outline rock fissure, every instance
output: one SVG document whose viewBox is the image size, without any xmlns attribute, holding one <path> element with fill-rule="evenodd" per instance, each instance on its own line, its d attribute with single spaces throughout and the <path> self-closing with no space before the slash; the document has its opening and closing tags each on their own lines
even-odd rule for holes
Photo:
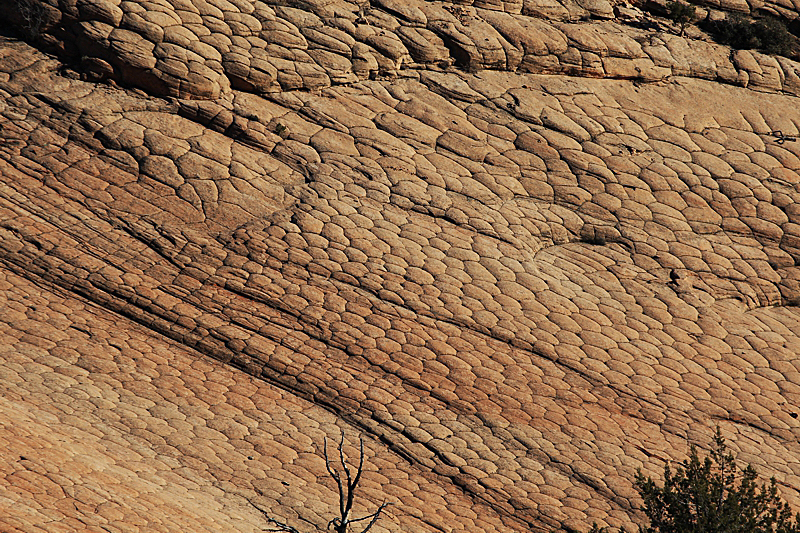
<svg viewBox="0 0 800 533">
<path fill-rule="evenodd" d="M 800 256 L 798 66 L 793 60 L 715 45 L 695 26 L 681 36 L 653 15 L 603 1 L 482 0 L 460 5 L 430 1 L 178 2 L 95 0 L 47 6 L 35 45 L 54 53 L 49 57 L 5 32 L 0 41 L 0 378 L 0 475 L 13 503 L 0 518 L 0 530 L 82 529 L 261 531 L 267 515 L 299 528 L 324 528 L 335 514 L 336 498 L 321 453 L 325 438 L 366 434 L 363 508 L 396 501 L 374 530 L 473 532 L 587 530 L 592 523 L 636 529 L 638 496 L 632 484 L 636 470 L 658 476 L 666 462 L 683 460 L 687 442 L 704 445 L 717 424 L 734 451 L 766 476 L 776 475 L 783 496 L 795 506 L 800 489 L 797 473 L 800 379 L 797 363 Z M 707 11 L 712 18 L 748 5 L 723 4 Z"/>
</svg>

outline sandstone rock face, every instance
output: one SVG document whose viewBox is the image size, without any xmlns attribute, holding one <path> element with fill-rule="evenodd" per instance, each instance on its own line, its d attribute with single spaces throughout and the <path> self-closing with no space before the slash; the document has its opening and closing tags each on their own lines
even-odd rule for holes
<svg viewBox="0 0 800 533">
<path fill-rule="evenodd" d="M 632 480 L 637 469 L 658 477 L 666 461 L 684 459 L 688 442 L 706 446 L 717 425 L 741 460 L 778 479 L 782 496 L 800 509 L 800 88 L 797 62 L 622 24 L 609 2 L 480 1 L 468 2 L 306 0 L 302 2 L 92 0 L 48 5 L 38 45 L 52 56 L 9 36 L 0 37 L 0 484 L 2 531 L 263 531 L 271 517 L 301 531 L 323 530 L 338 511 L 336 486 L 326 472 L 322 445 L 344 432 L 350 457 L 363 436 L 366 469 L 354 511 L 359 516 L 394 501 L 372 531 L 522 532 L 607 525 L 632 529 L 642 518 Z"/>
</svg>

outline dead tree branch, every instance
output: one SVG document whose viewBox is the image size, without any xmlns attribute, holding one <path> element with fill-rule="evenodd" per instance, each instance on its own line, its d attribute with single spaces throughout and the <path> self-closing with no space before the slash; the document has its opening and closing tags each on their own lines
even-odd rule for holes
<svg viewBox="0 0 800 533">
<path fill-rule="evenodd" d="M 328 452 L 327 437 L 324 441 L 324 453 L 327 471 L 336 482 L 338 490 L 340 516 L 333 519 L 328 523 L 328 530 L 333 526 L 334 533 L 347 533 L 351 524 L 368 520 L 370 521 L 360 533 L 367 533 L 379 518 L 383 510 L 392 502 L 385 502 L 373 513 L 364 517 L 353 519 L 349 518 L 353 503 L 356 489 L 362 475 L 364 459 L 363 439 L 359 438 L 359 462 L 354 477 L 346 461 L 343 450 L 344 442 L 344 433 L 342 433 L 340 442 L 337 447 L 338 453 L 339 465 L 333 465 Z M 345 475 L 343 480 L 342 473 Z"/>
<path fill-rule="evenodd" d="M 324 445 L 323 449 L 327 471 L 337 484 L 339 499 L 339 516 L 332 519 L 327 525 L 327 529 L 333 527 L 334 533 L 347 533 L 351 525 L 358 522 L 369 521 L 360 533 L 367 533 L 377 521 L 386 507 L 392 504 L 392 502 L 383 502 L 375 512 L 360 518 L 351 519 L 350 514 L 354 500 L 355 492 L 362 475 L 364 463 L 364 450 L 363 439 L 359 438 L 359 458 L 358 465 L 354 472 L 347 463 L 343 449 L 344 443 L 344 435 L 343 431 L 337 447 L 338 453 L 338 462 L 334 463 L 328 452 L 327 436 L 324 440 Z M 272 532 L 301 533 L 297 529 L 271 517 L 267 511 L 248 500 L 251 505 L 261 512 L 267 521 L 275 527 L 263 531 Z"/>
<path fill-rule="evenodd" d="M 265 514 L 264 515 L 267 521 L 275 525 L 275 528 L 271 529 L 266 529 L 262 531 L 270 532 L 281 532 L 296 533 L 300 533 L 297 529 L 284 523 L 270 517 Z"/>
<path fill-rule="evenodd" d="M 15 5 L 21 21 L 21 29 L 27 39 L 36 39 L 39 35 L 46 18 L 46 12 L 43 4 L 43 0 L 15 0 Z"/>
</svg>

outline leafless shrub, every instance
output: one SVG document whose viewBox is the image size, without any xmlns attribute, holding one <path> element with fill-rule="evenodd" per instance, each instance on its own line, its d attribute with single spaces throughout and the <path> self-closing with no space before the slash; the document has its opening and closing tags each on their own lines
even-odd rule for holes
<svg viewBox="0 0 800 533">
<path fill-rule="evenodd" d="M 41 0 L 14 0 L 16 9 L 19 15 L 21 24 L 21 29 L 27 39 L 37 39 L 46 20 L 46 11 L 44 5 Z"/>
<path fill-rule="evenodd" d="M 332 529 L 336 533 L 348 533 L 352 524 L 366 522 L 365 526 L 360 533 L 367 533 L 380 517 L 383 510 L 393 502 L 383 502 L 375 512 L 360 518 L 350 518 L 356 490 L 362 476 L 364 463 L 364 454 L 363 439 L 359 438 L 359 462 L 354 472 L 348 465 L 343 451 L 344 441 L 344 433 L 342 433 L 340 441 L 337 446 L 338 455 L 332 459 L 328 451 L 328 438 L 324 439 L 324 454 L 327 471 L 337 484 L 339 499 L 339 516 L 332 519 L 327 525 L 327 529 Z M 300 533 L 297 529 L 271 517 L 266 511 L 256 507 L 262 512 L 267 520 L 274 527 L 264 531 L 277 532 Z"/>
<path fill-rule="evenodd" d="M 340 515 L 329 522 L 328 529 L 333 526 L 335 533 L 347 533 L 350 525 L 359 522 L 370 520 L 360 533 L 367 533 L 379 518 L 381 513 L 392 502 L 385 502 L 373 513 L 361 518 L 353 519 L 349 517 L 353 503 L 355 491 L 362 475 L 364 458 L 363 439 L 359 438 L 359 463 L 354 477 L 346 462 L 343 451 L 344 439 L 343 432 L 337 448 L 338 452 L 338 464 L 334 467 L 328 454 L 327 437 L 324 442 L 324 452 L 327 470 L 336 482 L 338 487 Z M 341 464 L 341 473 L 337 468 Z M 342 471 L 345 477 L 342 479 Z"/>
</svg>

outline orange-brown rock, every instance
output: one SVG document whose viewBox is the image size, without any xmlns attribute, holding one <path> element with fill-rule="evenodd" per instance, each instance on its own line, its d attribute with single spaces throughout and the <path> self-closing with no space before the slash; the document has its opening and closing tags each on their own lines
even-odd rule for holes
<svg viewBox="0 0 800 533">
<path fill-rule="evenodd" d="M 354 510 L 358 517 L 392 501 L 373 531 L 539 531 L 607 525 L 631 529 L 643 518 L 632 482 L 637 469 L 658 477 L 666 462 L 684 458 L 688 442 L 707 447 L 716 425 L 742 460 L 778 480 L 782 496 L 800 508 L 800 149 L 799 62 L 716 45 L 696 28 L 679 37 L 664 20 L 606 0 L 431 2 L 319 0 L 298 2 L 96 0 L 61 3 L 8 0 L 0 5 L 31 43 L 5 32 L 0 39 L 0 485 L 1 531 L 263 531 L 277 520 L 300 531 L 322 530 L 338 512 L 337 488 L 325 469 L 323 444 L 345 433 L 348 458 L 365 439 L 365 470 Z M 728 2 L 718 9 L 747 12 L 762 5 Z M 789 20 L 797 15 L 782 4 L 766 6 Z"/>
</svg>

